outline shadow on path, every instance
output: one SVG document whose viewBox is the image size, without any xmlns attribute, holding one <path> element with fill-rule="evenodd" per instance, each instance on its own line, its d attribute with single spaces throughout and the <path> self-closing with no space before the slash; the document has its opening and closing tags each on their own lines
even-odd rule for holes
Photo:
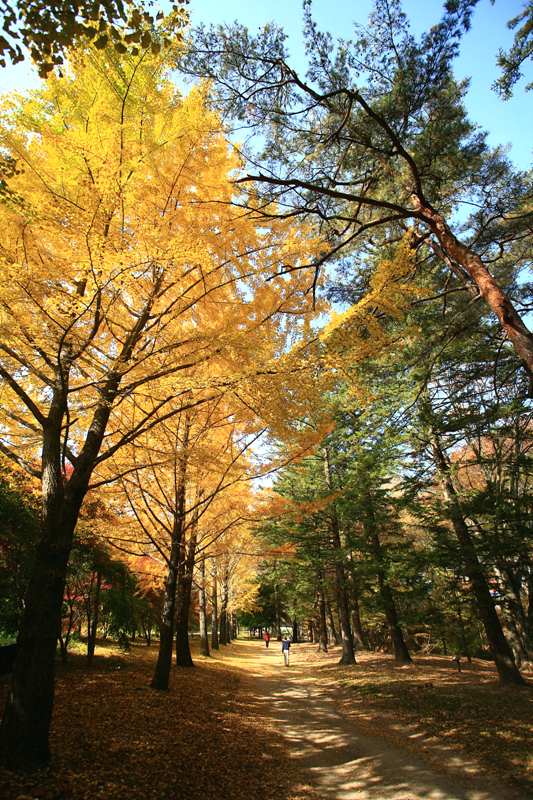
<svg viewBox="0 0 533 800">
<path fill-rule="evenodd" d="M 254 670 L 259 702 L 265 704 L 265 715 L 270 716 L 275 725 L 321 800 L 493 800 L 526 799 L 511 790 L 497 785 L 491 776 L 472 775 L 472 767 L 457 754 L 448 759 L 448 765 L 454 761 L 452 777 L 411 754 L 407 747 L 395 746 L 379 736 L 372 736 L 357 726 L 356 722 L 339 714 L 332 703 L 310 682 L 306 681 L 304 671 L 296 666 L 283 667 L 278 643 L 272 642 L 269 649 L 257 647 L 257 659 Z M 292 649 L 293 663 L 297 660 L 297 645 Z"/>
</svg>

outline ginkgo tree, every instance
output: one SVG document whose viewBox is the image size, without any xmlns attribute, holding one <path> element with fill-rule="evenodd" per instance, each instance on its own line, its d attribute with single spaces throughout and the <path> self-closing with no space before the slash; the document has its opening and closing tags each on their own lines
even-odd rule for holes
<svg viewBox="0 0 533 800">
<path fill-rule="evenodd" d="M 4 100 L 0 136 L 2 154 L 16 164 L 0 209 L 0 300 L 1 452 L 42 481 L 42 521 L 19 639 L 19 648 L 1 731 L 2 760 L 11 767 L 34 768 L 49 762 L 48 734 L 53 704 L 54 655 L 60 624 L 64 580 L 76 522 L 94 470 L 141 434 L 146 435 L 165 420 L 225 393 L 259 398 L 277 385 L 275 362 L 288 336 L 313 311 L 306 290 L 310 277 L 307 270 L 286 273 L 288 267 L 311 263 L 315 244 L 308 230 L 278 220 L 255 228 L 253 220 L 231 203 L 236 191 L 229 178 L 241 167 L 216 116 L 207 109 L 200 88 L 184 99 L 168 79 L 163 60 L 148 49 L 136 56 L 79 49 L 74 55 L 64 78 L 51 77 L 43 89 Z M 273 418 L 284 413 L 271 399 L 267 405 Z"/>
<path fill-rule="evenodd" d="M 192 666 L 187 637 L 187 624 L 194 570 L 198 557 L 202 562 L 217 540 L 246 520 L 249 505 L 253 501 L 250 480 L 258 473 L 247 453 L 262 434 L 261 421 L 252 411 L 228 396 L 220 396 L 164 421 L 146 436 L 140 436 L 107 465 L 113 483 L 109 488 L 115 506 L 120 510 L 121 525 L 109 532 L 108 537 L 120 549 L 135 557 L 148 558 L 160 566 L 153 576 L 162 583 L 163 603 L 160 631 L 160 651 L 152 688 L 168 690 L 172 651 L 172 639 L 177 614 L 176 655 L 180 666 Z"/>
</svg>

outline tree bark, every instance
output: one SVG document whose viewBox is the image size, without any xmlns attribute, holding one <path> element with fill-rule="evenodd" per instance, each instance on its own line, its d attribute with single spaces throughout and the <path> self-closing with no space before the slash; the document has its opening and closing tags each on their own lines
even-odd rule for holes
<svg viewBox="0 0 533 800">
<path fill-rule="evenodd" d="M 50 760 L 49 733 L 54 697 L 54 660 L 58 637 L 61 631 L 61 614 L 66 573 L 76 523 L 102 443 L 123 373 L 121 368 L 109 371 L 99 390 L 99 398 L 83 444 L 67 482 L 62 469 L 63 423 L 68 411 L 69 374 L 72 362 L 70 349 L 66 344 L 60 352 L 47 418 L 35 407 L 34 415 L 42 426 L 42 451 L 41 460 L 42 506 L 40 538 L 36 545 L 34 566 L 28 585 L 25 608 L 18 637 L 18 649 L 0 731 L 0 762 L 8 768 L 28 771 L 44 767 Z M 149 298 L 132 331 L 126 336 L 120 356 L 121 366 L 129 362 L 150 316 L 153 300 Z"/>
<path fill-rule="evenodd" d="M 331 510 L 330 517 L 333 547 L 335 551 L 335 570 L 339 623 L 342 646 L 342 656 L 339 663 L 345 665 L 352 665 L 356 663 L 350 626 L 345 577 L 342 546 L 335 503 L 333 501 L 330 505 Z M 332 492 L 332 484 L 328 452 L 326 447 L 322 449 L 325 479 L 328 491 Z"/>
<path fill-rule="evenodd" d="M 109 414 L 97 409 L 84 446 L 68 483 L 63 480 L 60 449 L 61 429 L 65 406 L 62 396 L 56 392 L 52 401 L 48 418 L 44 422 L 42 458 L 42 509 L 40 537 L 36 544 L 34 564 L 27 591 L 25 607 L 18 638 L 18 649 L 0 732 L 0 759 L 5 768 L 31 771 L 44 767 L 50 761 L 49 731 L 54 699 L 54 661 L 57 642 L 61 629 L 61 615 L 66 574 L 74 533 L 81 505 L 86 494 L 91 473 L 103 436 Z"/>
<path fill-rule="evenodd" d="M 461 635 L 461 639 L 463 647 L 464 653 L 469 663 L 471 663 L 471 655 L 468 647 L 465 628 L 462 614 L 461 609 L 459 602 L 458 601 L 457 608 L 457 613 L 460 627 Z"/>
<path fill-rule="evenodd" d="M 206 578 L 205 559 L 203 556 L 199 565 L 199 615 L 200 637 L 200 651 L 202 656 L 209 657 L 210 655 L 207 627 L 206 598 Z"/>
<path fill-rule="evenodd" d="M 329 643 L 335 646 L 338 645 L 338 638 L 336 633 L 331 605 L 329 599 L 326 594 L 324 597 L 327 624 L 328 636 Z"/>
<path fill-rule="evenodd" d="M 351 606 L 351 617 L 354 646 L 354 650 L 364 650 L 365 647 L 361 622 L 360 615 L 359 603 L 357 595 L 353 588 L 350 594 Z"/>
<path fill-rule="evenodd" d="M 194 667 L 190 649 L 188 632 L 189 624 L 189 614 L 192 586 L 196 542 L 194 536 L 188 544 L 187 551 L 187 556 L 180 566 L 181 567 L 178 574 L 176 640 L 176 665 L 183 667 Z"/>
<path fill-rule="evenodd" d="M 150 687 L 160 691 L 168 691 L 171 666 L 176 600 L 176 592 L 180 563 L 185 516 L 185 509 L 189 432 L 190 428 L 189 415 L 186 413 L 181 451 L 176 453 L 174 468 L 176 472 L 176 483 L 174 516 L 170 552 L 167 575 L 165 581 L 164 599 L 160 631 L 160 644 L 157 663 Z"/>
<path fill-rule="evenodd" d="M 327 632 L 326 613 L 324 591 L 324 574 L 322 569 L 318 572 L 317 593 L 318 621 L 318 652 L 328 652 L 328 641 Z"/>
<path fill-rule="evenodd" d="M 98 621 L 102 575 L 100 569 L 98 569 L 95 593 L 93 616 L 90 633 L 88 640 L 87 656 L 88 662 L 88 666 L 92 668 L 96 641 L 96 633 Z"/>
<path fill-rule="evenodd" d="M 514 661 L 513 655 L 502 629 L 482 566 L 479 562 L 469 530 L 460 509 L 455 489 L 450 474 L 448 465 L 436 433 L 432 431 L 431 442 L 434 460 L 443 495 L 448 507 L 448 517 L 453 527 L 460 546 L 467 574 L 470 579 L 491 652 L 494 658 L 500 680 L 503 684 L 526 685 Z"/>
<path fill-rule="evenodd" d="M 160 640 L 158 658 L 153 678 L 150 687 L 161 691 L 168 691 L 172 657 L 173 634 L 175 614 L 175 606 L 180 550 L 180 538 L 176 530 L 176 537 L 172 542 L 168 568 L 164 583 L 164 597 L 160 628 Z M 175 520 L 173 529 L 177 529 L 177 520 Z M 181 533 L 181 524 L 178 531 Z"/>
<path fill-rule="evenodd" d="M 517 665 L 523 668 L 527 668 L 533 665 L 533 646 L 530 638 L 525 614 L 520 597 L 520 587 L 516 585 L 516 578 L 511 569 L 507 567 L 495 570 L 501 584 L 504 596 L 503 600 L 499 603 L 507 631 L 509 640 Z"/>
<path fill-rule="evenodd" d="M 226 646 L 227 644 L 227 633 L 226 629 L 227 621 L 227 594 L 224 580 L 222 581 L 221 592 L 221 603 L 219 617 L 219 644 Z"/>
<path fill-rule="evenodd" d="M 276 626 L 276 641 L 282 641 L 281 622 L 281 613 L 280 608 L 278 587 L 276 583 L 274 587 L 275 597 L 275 604 Z"/>
<path fill-rule="evenodd" d="M 533 380 L 533 336 L 528 329 L 509 298 L 492 276 L 479 255 L 466 246 L 453 234 L 442 216 L 425 202 L 417 198 L 414 206 L 421 212 L 428 221 L 430 229 L 444 251 L 464 269 L 473 280 L 479 291 L 497 317 L 500 323 L 524 364 L 531 380 Z M 434 248 L 439 255 L 438 248 Z"/>
<path fill-rule="evenodd" d="M 366 516 L 365 521 L 369 540 L 375 561 L 381 600 L 385 615 L 394 652 L 395 662 L 407 664 L 413 662 L 403 636 L 403 633 L 399 624 L 396 606 L 391 588 L 386 578 L 385 569 L 385 561 L 375 519 L 373 502 L 371 494 L 367 492 Z"/>
<path fill-rule="evenodd" d="M 218 618 L 218 594 L 216 565 L 216 561 L 214 559 L 213 570 L 212 588 L 211 607 L 211 647 L 214 651 L 219 649 Z"/>
</svg>

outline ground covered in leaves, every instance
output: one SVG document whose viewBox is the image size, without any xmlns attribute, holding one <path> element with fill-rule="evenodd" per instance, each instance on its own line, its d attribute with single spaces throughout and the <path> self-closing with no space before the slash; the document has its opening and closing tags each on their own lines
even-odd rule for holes
<svg viewBox="0 0 533 800">
<path fill-rule="evenodd" d="M 338 710 L 371 733 L 384 736 L 394 743 L 424 755 L 426 759 L 442 766 L 445 759 L 444 747 L 454 748 L 518 791 L 521 797 L 533 797 L 533 674 L 523 673 L 529 685 L 524 688 L 500 686 L 494 664 L 475 659 L 471 665 L 464 661 L 460 675 L 450 658 L 427 656 L 415 657 L 413 666 L 397 667 L 389 655 L 370 653 L 357 653 L 357 667 L 338 667 L 340 651 L 337 647 L 327 655 L 318 653 L 308 645 L 299 649 L 299 662 L 308 678 L 312 677 L 336 703 Z"/>
<path fill-rule="evenodd" d="M 158 647 L 133 646 L 129 655 L 110 645 L 98 647 L 93 670 L 88 670 L 84 656 L 73 654 L 66 668 L 58 664 L 56 698 L 51 735 L 53 767 L 30 776 L 0 771 L 0 797 L 4 800 L 223 800 L 305 800 L 315 796 L 265 713 L 265 705 L 256 697 L 259 642 L 228 645 L 209 659 L 201 658 L 193 644 L 194 669 L 172 669 L 170 692 L 160 693 L 149 689 Z M 533 675 L 525 689 L 499 687 L 493 665 L 478 660 L 458 674 L 450 658 L 418 657 L 412 667 L 397 667 L 388 655 L 362 653 L 355 667 L 338 667 L 339 649 L 318 655 L 316 645 L 304 644 L 291 648 L 291 682 L 311 681 L 336 703 L 337 709 L 369 733 L 387 738 L 390 742 L 445 768 L 447 748 L 453 748 L 516 789 L 520 798 L 533 798 Z M 10 676 L 1 676 L 0 703 L 4 702 Z"/>
<path fill-rule="evenodd" d="M 214 659 L 203 659 L 194 652 L 196 667 L 191 669 L 173 667 L 170 692 L 157 692 L 149 688 L 158 648 L 138 645 L 127 655 L 112 647 L 98 648 L 93 669 L 89 671 L 83 656 L 72 656 L 67 668 L 57 665 L 56 696 L 51 733 L 52 768 L 27 777 L 17 773 L 0 772 L 0 797 L 4 800 L 176 800 L 247 800 L 271 798 L 278 800 L 301 800 L 297 776 L 274 730 L 269 730 L 256 707 L 245 673 L 224 660 L 226 653 Z M 2 707 L 10 676 L 1 676 Z"/>
</svg>

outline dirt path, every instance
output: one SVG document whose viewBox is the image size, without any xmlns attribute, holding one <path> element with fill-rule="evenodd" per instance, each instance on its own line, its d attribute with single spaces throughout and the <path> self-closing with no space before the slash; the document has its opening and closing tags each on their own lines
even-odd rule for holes
<svg viewBox="0 0 533 800">
<path fill-rule="evenodd" d="M 445 770 L 427 762 L 422 753 L 412 754 L 417 745 L 411 741 L 407 732 L 403 740 L 395 731 L 394 744 L 377 731 L 375 736 L 357 725 L 357 721 L 343 716 L 337 712 L 333 703 L 306 675 L 305 666 L 298 665 L 298 646 L 292 648 L 292 662 L 289 668 L 283 667 L 279 643 L 273 642 L 268 650 L 257 642 L 243 643 L 245 660 L 253 655 L 253 676 L 259 702 L 265 704 L 265 711 L 288 746 L 317 798 L 321 800 L 493 800 L 524 799 L 524 795 L 497 784 L 493 776 L 483 775 L 458 753 L 441 748 L 447 766 Z"/>
</svg>

